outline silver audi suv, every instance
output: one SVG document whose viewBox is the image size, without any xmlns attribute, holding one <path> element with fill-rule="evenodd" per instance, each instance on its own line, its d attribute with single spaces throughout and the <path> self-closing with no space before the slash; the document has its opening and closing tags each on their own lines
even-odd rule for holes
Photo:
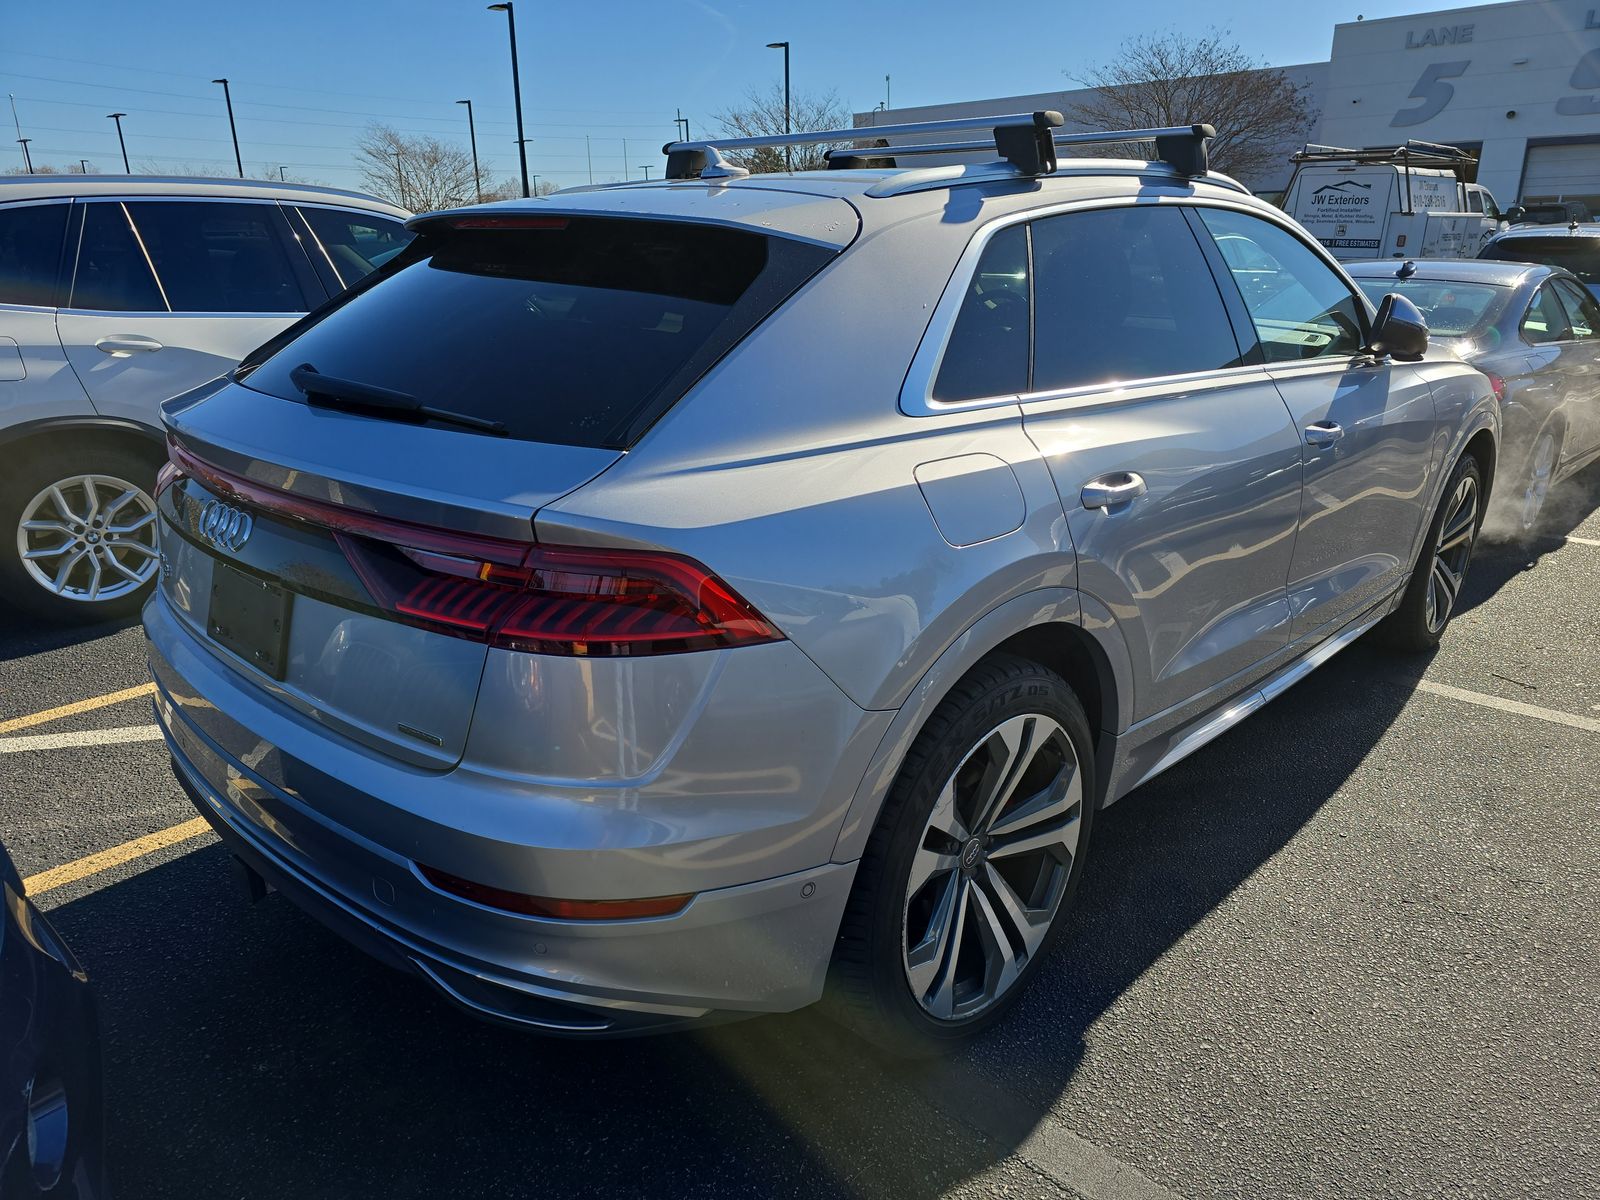
<svg viewBox="0 0 1600 1200">
<path fill-rule="evenodd" d="M 1411 650 L 1436 643 L 1455 605 L 1496 463 L 1498 409 L 1485 377 L 1438 350 L 1409 302 L 1388 296 L 1375 312 L 1335 261 L 1284 215 L 1205 167 L 1207 126 L 1106 136 L 1155 141 L 1153 161 L 1057 160 L 1056 113 L 989 119 L 979 141 L 949 143 L 950 122 L 874 131 L 996 161 L 917 166 L 918 144 L 854 151 L 848 132 L 792 138 L 842 141 L 824 172 L 747 176 L 723 157 L 744 144 L 673 144 L 665 179 L 423 216 L 405 252 L 213 383 L 167 405 L 171 462 L 159 485 L 161 585 L 144 612 L 159 713 L 179 781 L 245 867 L 341 933 L 480 1014 L 555 1034 L 615 1034 L 829 1002 L 866 1035 L 906 1052 L 931 1051 L 983 1030 L 1015 1000 L 1060 931 L 1088 851 L 1094 813 L 1220 734 L 1370 628 Z"/>
</svg>

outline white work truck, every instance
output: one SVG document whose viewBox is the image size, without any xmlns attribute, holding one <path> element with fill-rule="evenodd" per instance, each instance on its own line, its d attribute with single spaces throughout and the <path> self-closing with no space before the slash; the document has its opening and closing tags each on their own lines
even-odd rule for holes
<svg viewBox="0 0 1600 1200">
<path fill-rule="evenodd" d="M 1476 161 L 1471 154 L 1455 147 L 1413 141 L 1390 149 L 1356 150 L 1310 144 L 1293 156 L 1295 167 L 1283 207 L 1339 259 L 1349 261 L 1385 258 L 1475 258 L 1483 242 L 1504 226 L 1498 206 L 1488 190 L 1463 178 Z"/>
</svg>

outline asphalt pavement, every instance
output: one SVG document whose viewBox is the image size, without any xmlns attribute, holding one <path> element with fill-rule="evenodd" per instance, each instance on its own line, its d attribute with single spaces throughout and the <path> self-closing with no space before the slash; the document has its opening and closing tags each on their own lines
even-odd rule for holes
<svg viewBox="0 0 1600 1200">
<path fill-rule="evenodd" d="M 119 1200 L 158 1198 L 993 1196 L 1369 1196 L 1600 1197 L 1600 469 L 1561 487 L 1543 537 L 1481 545 L 1458 616 L 1436 656 L 1405 660 L 1362 641 L 1250 720 L 1100 816 L 1072 925 L 1014 1017 L 965 1054 L 932 1066 L 891 1062 L 811 1012 L 610 1044 L 543 1040 L 470 1020 L 415 981 L 369 961 L 278 897 L 247 907 L 215 839 L 195 836 L 38 896 L 97 982 L 106 1038 L 112 1169 Z M 143 695 L 6 732 L 7 721 L 146 682 L 139 628 L 52 631 L 0 612 L 0 832 L 25 878 L 190 820 L 195 814 L 172 779 L 159 741 L 74 744 L 73 734 L 149 726 L 149 698 Z M 20 750 L 10 738 L 64 735 Z"/>
</svg>

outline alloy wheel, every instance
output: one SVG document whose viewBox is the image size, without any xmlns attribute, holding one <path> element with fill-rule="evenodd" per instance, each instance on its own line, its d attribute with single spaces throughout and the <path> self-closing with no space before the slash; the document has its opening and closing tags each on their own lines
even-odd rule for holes
<svg viewBox="0 0 1600 1200">
<path fill-rule="evenodd" d="M 1556 451 L 1554 434 L 1547 431 L 1541 435 L 1532 457 L 1528 481 L 1524 494 L 1520 521 L 1523 532 L 1531 532 L 1537 524 L 1550 488 L 1555 469 Z"/>
<path fill-rule="evenodd" d="M 1045 939 L 1066 893 L 1082 831 L 1083 786 L 1076 750 L 1062 725 L 1044 714 L 1014 716 L 994 728 L 964 757 L 938 795 L 914 854 L 905 890 L 902 946 L 905 975 L 922 1009 L 942 1021 L 967 1019 L 987 1009 L 1014 985 Z"/>
<path fill-rule="evenodd" d="M 1445 518 L 1441 523 L 1428 584 L 1425 618 L 1429 632 L 1436 634 L 1442 630 L 1453 612 L 1471 555 L 1478 527 L 1479 491 L 1476 479 L 1469 474 L 1462 476 L 1445 509 Z"/>
<path fill-rule="evenodd" d="M 92 602 L 112 600 L 142 588 L 156 574 L 159 558 L 156 542 L 156 509 L 154 500 L 140 487 L 110 475 L 79 475 L 50 484 L 24 506 L 17 531 L 17 550 L 28 576 L 52 594 L 69 601 Z"/>
</svg>

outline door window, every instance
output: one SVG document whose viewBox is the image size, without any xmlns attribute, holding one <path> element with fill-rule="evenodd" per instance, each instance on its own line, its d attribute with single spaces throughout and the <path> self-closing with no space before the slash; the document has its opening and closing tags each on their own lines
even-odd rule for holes
<svg viewBox="0 0 1600 1200">
<path fill-rule="evenodd" d="M 1028 390 L 1030 305 L 1028 236 L 1025 225 L 1005 227 L 990 240 L 981 257 L 947 343 L 933 390 L 933 399 L 948 402 L 1018 394 Z"/>
<path fill-rule="evenodd" d="M 84 204 L 84 221 L 69 304 L 73 309 L 130 312 L 166 312 L 170 310 L 132 225 L 126 206 L 119 202 Z"/>
<path fill-rule="evenodd" d="M 172 201 L 134 201 L 126 206 L 149 254 L 173 311 L 184 313 L 304 313 L 310 306 L 291 264 L 279 212 L 274 204 Z"/>
<path fill-rule="evenodd" d="M 1553 287 L 1547 283 L 1539 289 L 1521 324 L 1521 331 L 1525 340 L 1536 345 L 1566 340 L 1570 334 L 1566 313 Z"/>
<path fill-rule="evenodd" d="M 1238 366 L 1241 356 L 1224 305 L 1202 251 L 1180 210 L 1147 205 L 1067 214 L 1033 223 L 1033 253 L 1036 317 L 1032 391 L 1037 392 L 1112 381 L 1144 379 Z"/>
<path fill-rule="evenodd" d="M 1217 243 L 1248 309 L 1268 363 L 1294 362 L 1322 357 L 1347 357 L 1359 352 L 1364 342 L 1362 304 L 1328 264 L 1285 228 L 1248 214 L 1223 209 L 1199 208 L 1199 215 Z"/>
<path fill-rule="evenodd" d="M 60 204 L 34 204 L 0 209 L 0 303 L 49 307 L 55 305 L 58 270 L 69 205 Z"/>
<path fill-rule="evenodd" d="M 1594 297 L 1562 278 L 1551 285 L 1558 294 L 1569 323 L 1572 338 L 1578 340 L 1594 338 L 1600 330 L 1600 304 L 1595 301 Z"/>
<path fill-rule="evenodd" d="M 415 236 L 398 221 L 378 215 L 301 205 L 297 210 L 309 225 L 320 247 L 309 247 L 313 261 L 329 290 L 335 293 L 351 286 L 397 255 Z"/>
</svg>

